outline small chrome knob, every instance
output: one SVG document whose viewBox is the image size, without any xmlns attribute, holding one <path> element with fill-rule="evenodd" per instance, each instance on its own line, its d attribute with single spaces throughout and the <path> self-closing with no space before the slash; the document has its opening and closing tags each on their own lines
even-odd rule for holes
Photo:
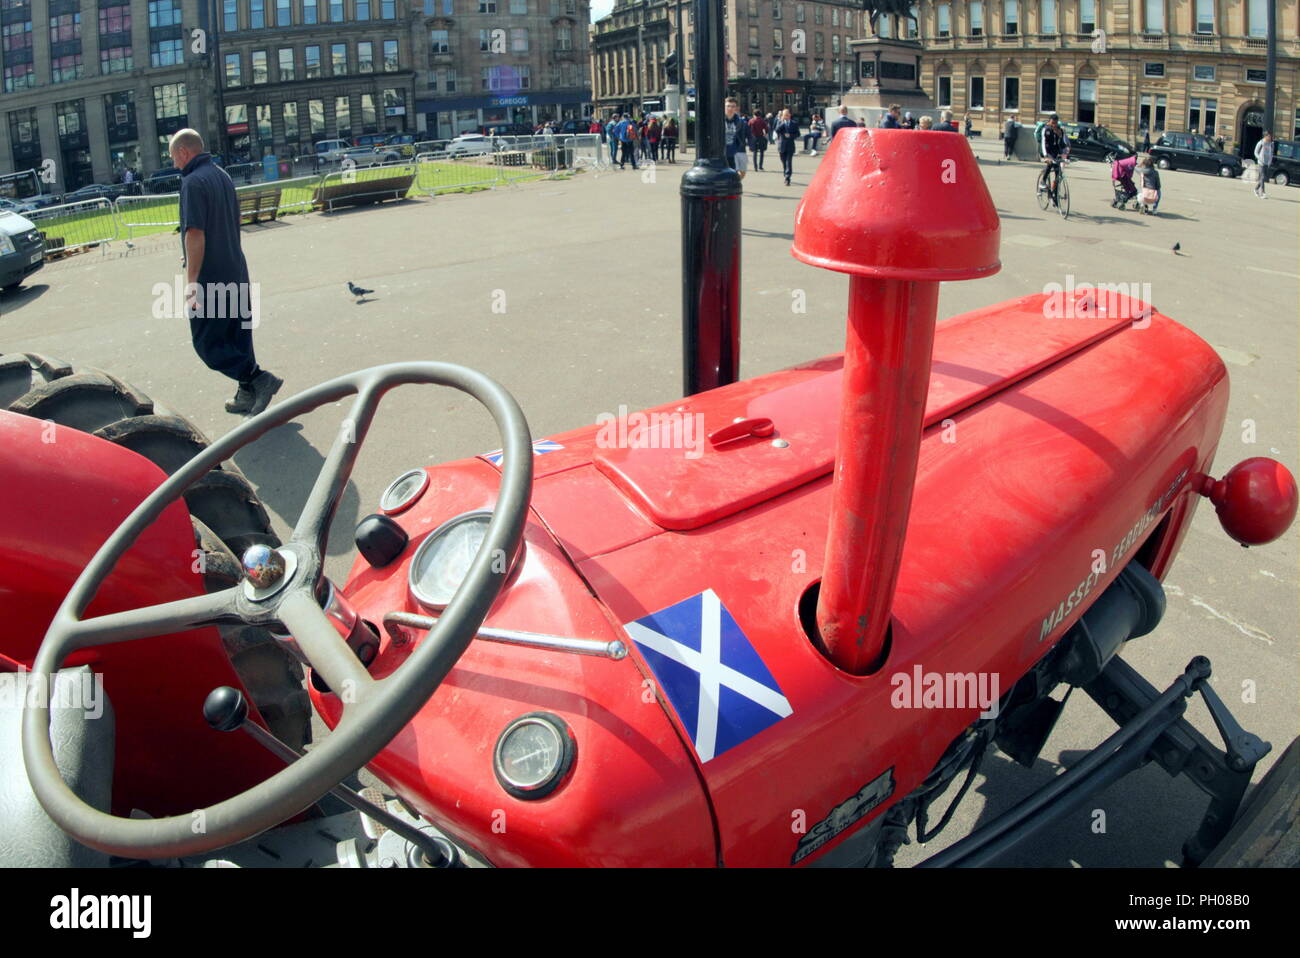
<svg viewBox="0 0 1300 958">
<path fill-rule="evenodd" d="M 273 586 L 283 578 L 286 568 L 285 560 L 277 551 L 266 545 L 258 544 L 249 547 L 243 554 L 242 563 L 246 578 L 256 588 L 263 589 Z"/>
</svg>

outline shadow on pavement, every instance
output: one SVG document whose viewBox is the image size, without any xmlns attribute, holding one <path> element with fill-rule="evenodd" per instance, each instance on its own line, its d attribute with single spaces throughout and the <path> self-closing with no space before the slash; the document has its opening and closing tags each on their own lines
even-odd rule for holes
<svg viewBox="0 0 1300 958">
<path fill-rule="evenodd" d="M 234 460 L 255 488 L 263 503 L 291 527 L 297 520 L 324 463 L 324 455 L 310 444 L 302 434 L 302 423 L 292 422 L 278 427 L 235 455 Z M 354 482 L 349 480 L 335 514 L 332 528 L 350 530 L 356 526 L 359 507 L 359 494 Z M 348 553 L 354 547 L 351 537 L 333 534 L 326 550 L 330 556 Z"/>
<path fill-rule="evenodd" d="M 0 289 L 0 317 L 7 312 L 13 312 L 39 298 L 50 288 L 48 284 L 43 283 L 30 286 L 22 286 L 16 289 L 5 291 Z"/>
</svg>

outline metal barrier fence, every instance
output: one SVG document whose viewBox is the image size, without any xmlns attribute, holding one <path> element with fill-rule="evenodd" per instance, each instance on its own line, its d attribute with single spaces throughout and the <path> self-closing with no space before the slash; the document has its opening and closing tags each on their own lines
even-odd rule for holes
<svg viewBox="0 0 1300 958">
<path fill-rule="evenodd" d="M 151 194 L 140 196 L 123 196 L 118 198 L 115 204 L 117 216 L 127 239 L 133 238 L 135 230 L 148 228 L 153 229 L 179 226 L 179 192 L 168 194 Z"/>
<path fill-rule="evenodd" d="M 45 237 L 45 251 L 71 250 L 115 240 L 120 237 L 120 224 L 116 216 L 113 204 L 105 198 L 93 199 L 39 209 L 23 214 Z"/>
</svg>

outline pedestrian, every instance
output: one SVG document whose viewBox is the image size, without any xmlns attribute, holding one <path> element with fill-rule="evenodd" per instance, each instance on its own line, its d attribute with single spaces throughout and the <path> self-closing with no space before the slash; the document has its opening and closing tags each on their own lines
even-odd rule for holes
<svg viewBox="0 0 1300 958">
<path fill-rule="evenodd" d="M 839 117 L 831 124 L 830 131 L 830 139 L 833 140 L 837 132 L 842 129 L 856 126 L 856 123 L 848 115 L 848 107 L 842 104 L 838 109 Z"/>
<path fill-rule="evenodd" d="M 1225 151 L 1225 138 L 1221 135 L 1216 137 L 1215 142 L 1216 150 L 1221 153 Z"/>
<path fill-rule="evenodd" d="M 779 122 L 779 115 L 769 112 L 765 118 L 768 125 L 769 133 L 768 135 L 770 144 L 775 144 L 776 140 L 775 127 L 777 122 Z"/>
<path fill-rule="evenodd" d="M 897 104 L 891 104 L 882 119 L 881 128 L 888 129 L 896 129 L 901 128 L 900 118 L 901 106 Z"/>
<path fill-rule="evenodd" d="M 769 127 L 760 110 L 755 108 L 753 118 L 749 120 L 750 139 L 755 171 L 763 171 L 763 162 L 769 141 Z"/>
<path fill-rule="evenodd" d="M 169 142 L 169 153 L 174 166 L 181 171 L 179 222 L 186 279 L 186 311 L 196 354 L 208 367 L 237 381 L 236 396 L 225 404 L 226 412 L 253 416 L 265 410 L 284 381 L 257 365 L 253 342 L 252 296 L 247 265 L 240 244 L 239 203 L 231 177 L 214 163 L 197 131 L 186 128 L 174 133 Z"/>
<path fill-rule="evenodd" d="M 953 119 L 953 115 L 951 110 L 944 110 L 941 114 L 941 121 L 935 128 L 936 131 L 957 133 L 961 132 Z"/>
<path fill-rule="evenodd" d="M 635 171 L 637 167 L 638 128 L 636 122 L 629 114 L 618 125 L 616 133 L 621 151 L 619 169 L 625 169 L 626 163 L 630 160 Z"/>
<path fill-rule="evenodd" d="M 1261 198 L 1266 198 L 1265 185 L 1270 174 L 1270 169 L 1274 156 L 1274 149 L 1273 136 L 1271 132 L 1265 131 L 1261 140 L 1255 145 L 1254 156 L 1257 163 L 1258 179 L 1255 188 L 1255 194 Z"/>
<path fill-rule="evenodd" d="M 675 154 L 678 137 L 678 125 L 675 117 L 669 117 L 664 126 L 661 142 L 663 152 L 668 163 L 675 163 Z"/>
<path fill-rule="evenodd" d="M 928 115 L 922 115 L 919 120 L 919 130 L 932 131 L 933 118 Z"/>
<path fill-rule="evenodd" d="M 1142 153 L 1147 153 L 1150 151 L 1152 143 L 1151 142 L 1150 133 L 1149 129 L 1145 128 L 1143 130 L 1143 139 L 1141 149 Z"/>
<path fill-rule="evenodd" d="M 1140 165 L 1142 188 L 1140 199 L 1141 203 L 1140 212 L 1156 215 L 1162 194 L 1159 173 L 1155 167 L 1149 155 L 1144 155 Z"/>
<path fill-rule="evenodd" d="M 728 97 L 725 101 L 724 135 L 724 151 L 728 165 L 739 173 L 740 179 L 743 180 L 748 166 L 747 155 L 749 144 L 749 127 L 747 121 L 738 111 L 738 101 L 733 97 Z"/>
<path fill-rule="evenodd" d="M 782 164 L 785 185 L 791 185 L 792 165 L 796 145 L 800 137 L 800 129 L 788 108 L 782 111 L 775 129 L 779 154 Z"/>
<path fill-rule="evenodd" d="M 803 138 L 805 152 L 813 156 L 817 155 L 817 149 L 818 143 L 825 131 L 825 127 L 820 116 L 814 114 L 811 121 L 809 131 Z M 811 140 L 811 149 L 809 149 L 809 143 Z"/>
<path fill-rule="evenodd" d="M 609 150 L 611 166 L 618 162 L 619 139 L 616 130 L 621 118 L 620 114 L 614 113 L 605 128 L 606 132 L 606 139 Z"/>
<path fill-rule="evenodd" d="M 1018 126 L 1015 117 L 1009 116 L 1006 121 L 1003 134 L 1004 140 L 1004 159 L 1009 160 L 1013 158 Z"/>
<path fill-rule="evenodd" d="M 972 135 L 972 127 L 973 127 L 971 115 L 967 112 L 964 116 L 964 135 L 969 139 Z"/>
<path fill-rule="evenodd" d="M 658 118 L 652 115 L 646 127 L 646 138 L 649 144 L 649 158 L 652 163 L 657 163 L 659 160 L 659 149 L 661 137 L 661 127 L 659 123 Z"/>
</svg>

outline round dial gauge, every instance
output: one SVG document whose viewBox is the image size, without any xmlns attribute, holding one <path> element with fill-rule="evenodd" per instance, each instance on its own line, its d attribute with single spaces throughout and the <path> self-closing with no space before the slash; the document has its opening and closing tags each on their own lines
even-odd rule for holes
<svg viewBox="0 0 1300 958">
<path fill-rule="evenodd" d="M 409 574 L 409 584 L 413 597 L 423 606 L 437 612 L 448 605 L 465 577 L 484 540 L 491 518 L 491 512 L 476 512 L 460 516 L 446 523 L 429 536 L 420 546 L 412 561 Z"/>
<path fill-rule="evenodd" d="M 547 713 L 531 713 L 512 722 L 499 737 L 494 757 L 495 771 L 500 783 L 510 794 L 520 798 L 539 798 L 553 791 L 572 765 L 574 750 L 573 741 L 563 721 Z"/>
<path fill-rule="evenodd" d="M 429 483 L 429 474 L 423 469 L 413 469 L 401 475 L 391 483 L 381 496 L 380 507 L 385 514 L 394 514 L 405 510 L 419 498 Z"/>
</svg>

